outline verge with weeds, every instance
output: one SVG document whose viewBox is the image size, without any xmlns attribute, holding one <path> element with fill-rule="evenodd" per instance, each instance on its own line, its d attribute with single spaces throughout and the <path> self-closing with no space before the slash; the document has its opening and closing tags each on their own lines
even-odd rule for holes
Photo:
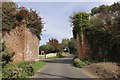
<svg viewBox="0 0 120 80">
<path fill-rule="evenodd" d="M 81 68 L 85 66 L 90 64 L 90 61 L 86 60 L 81 60 L 83 59 L 80 60 L 79 58 L 75 58 L 73 61 L 74 66 Z"/>
<path fill-rule="evenodd" d="M 4 67 L 2 70 L 2 77 L 3 79 L 10 78 L 28 78 L 33 75 L 40 69 L 45 65 L 45 62 L 41 61 L 38 61 L 34 62 L 23 62 L 16 64 L 10 63 L 5 66 Z"/>
</svg>

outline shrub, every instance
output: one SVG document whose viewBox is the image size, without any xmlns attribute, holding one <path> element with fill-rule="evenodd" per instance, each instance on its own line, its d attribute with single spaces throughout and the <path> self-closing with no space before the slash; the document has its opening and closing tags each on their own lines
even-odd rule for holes
<svg viewBox="0 0 120 80">
<path fill-rule="evenodd" d="M 70 53 L 64 52 L 62 53 L 63 57 L 67 57 L 70 56 Z"/>
<path fill-rule="evenodd" d="M 63 58 L 65 57 L 61 54 L 63 53 L 57 53 L 56 57 L 57 56 L 59 58 Z"/>
<path fill-rule="evenodd" d="M 86 64 L 90 64 L 90 62 L 89 61 L 85 61 Z"/>
<path fill-rule="evenodd" d="M 14 53 L 10 52 L 12 53 L 6 52 L 8 53 L 4 52 L 1 52 L 2 60 L 2 67 L 3 67 L 10 62 L 12 62 L 12 59 L 11 58 L 13 57 Z"/>
<path fill-rule="evenodd" d="M 14 55 L 16 53 L 12 52 L 11 53 L 11 49 L 10 51 L 9 48 L 5 45 L 4 41 L 2 44 L 2 48 L 0 56 L 2 58 L 0 63 L 2 66 L 3 67 L 10 62 L 12 62 L 12 59 L 11 59 Z"/>
<path fill-rule="evenodd" d="M 18 68 L 18 67 L 10 63 L 11 64 L 7 64 L 2 70 L 2 77 L 5 78 L 18 78 L 22 76 L 21 72 L 22 74 L 22 68 Z"/>
<path fill-rule="evenodd" d="M 57 56 L 59 58 L 64 58 L 70 55 L 69 53 L 57 53 L 56 57 Z"/>
<path fill-rule="evenodd" d="M 5 65 L 3 69 L 2 67 L 2 78 L 5 78 L 3 79 L 8 78 L 24 78 L 24 79 L 29 77 L 30 76 L 34 75 L 34 73 L 45 65 L 45 63 L 41 61 L 37 61 L 39 62 L 23 62 L 16 64 L 10 63 Z"/>
<path fill-rule="evenodd" d="M 18 67 L 23 69 L 23 74 L 26 74 L 26 76 L 30 76 L 34 74 L 33 66 L 31 65 L 34 63 L 30 62 L 23 62 L 19 64 L 18 63 Z"/>
<path fill-rule="evenodd" d="M 77 67 L 81 68 L 85 66 L 86 65 L 90 64 L 90 62 L 85 60 L 81 60 L 77 58 L 75 58 L 73 62 L 73 64 Z"/>
</svg>

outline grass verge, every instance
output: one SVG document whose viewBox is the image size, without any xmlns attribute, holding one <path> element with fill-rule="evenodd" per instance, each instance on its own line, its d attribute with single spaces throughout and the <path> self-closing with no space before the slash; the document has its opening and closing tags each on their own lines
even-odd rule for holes
<svg viewBox="0 0 120 80">
<path fill-rule="evenodd" d="M 39 61 L 35 61 L 37 62 L 23 62 L 16 64 L 11 63 L 7 64 L 3 69 L 2 67 L 2 78 L 6 79 L 5 78 L 7 79 L 8 78 L 30 78 L 28 77 L 32 76 L 40 69 L 44 66 L 45 66 L 45 62 Z"/>
<path fill-rule="evenodd" d="M 41 61 L 39 61 L 34 63 L 33 64 L 33 68 L 35 72 L 36 72 L 44 66 L 45 66 L 45 62 Z"/>
<path fill-rule="evenodd" d="M 90 64 L 90 62 L 86 60 L 80 60 L 79 58 L 75 58 L 73 61 L 74 66 L 81 68 L 85 66 Z"/>
</svg>

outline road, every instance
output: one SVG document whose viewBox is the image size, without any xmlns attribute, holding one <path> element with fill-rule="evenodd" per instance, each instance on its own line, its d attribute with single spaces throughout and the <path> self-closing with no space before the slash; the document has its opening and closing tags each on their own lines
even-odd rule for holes
<svg viewBox="0 0 120 80">
<path fill-rule="evenodd" d="M 75 67 L 72 65 L 72 61 L 74 57 L 73 55 L 70 56 L 66 58 L 64 58 L 53 60 L 46 60 L 45 63 L 46 61 L 46 66 L 41 69 L 38 73 L 33 76 L 33 78 L 58 78 L 56 79 L 61 78 L 63 78 L 68 80 L 73 79 L 74 79 L 74 80 L 78 78 L 79 79 L 81 80 L 81 78 L 91 78 L 86 74 L 85 74 L 81 71 L 80 70 L 80 69 Z"/>
</svg>

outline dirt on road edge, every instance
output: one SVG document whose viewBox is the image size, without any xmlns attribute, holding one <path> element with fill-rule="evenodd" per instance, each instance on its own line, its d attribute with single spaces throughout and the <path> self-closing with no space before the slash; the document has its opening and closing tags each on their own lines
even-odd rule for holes
<svg viewBox="0 0 120 80">
<path fill-rule="evenodd" d="M 115 63 L 111 62 L 102 62 L 98 63 L 93 63 L 84 67 L 85 68 L 80 68 L 80 70 L 86 74 L 87 74 L 92 78 L 113 78 L 120 79 L 120 64 L 119 66 L 120 63 L 117 63 L 113 62 Z"/>
</svg>

